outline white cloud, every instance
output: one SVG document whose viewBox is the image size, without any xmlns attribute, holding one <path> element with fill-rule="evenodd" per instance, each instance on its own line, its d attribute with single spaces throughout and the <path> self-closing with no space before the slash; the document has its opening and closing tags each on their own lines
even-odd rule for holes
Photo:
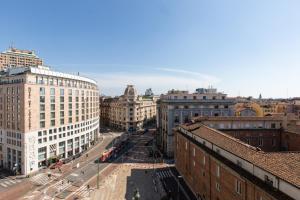
<svg viewBox="0 0 300 200">
<path fill-rule="evenodd" d="M 218 78 L 212 76 L 206 75 L 199 73 L 191 72 L 183 70 L 173 70 L 169 68 L 157 68 L 161 73 L 131 73 L 125 72 L 111 73 L 113 72 L 98 74 L 89 74 L 88 76 L 95 79 L 98 83 L 102 94 L 109 95 L 118 95 L 123 94 L 126 85 L 131 84 L 135 85 L 138 90 L 140 94 L 144 93 L 145 89 L 152 88 L 153 92 L 156 94 L 166 93 L 168 90 L 173 89 L 188 90 L 193 91 L 197 88 L 201 87 L 205 87 L 216 84 L 220 81 Z M 166 73 L 171 72 L 173 73 Z"/>
<path fill-rule="evenodd" d="M 206 81 L 207 82 L 211 82 L 211 84 L 220 82 L 220 78 L 219 80 L 217 77 L 201 73 L 193 71 L 183 70 L 179 69 L 167 68 L 157 68 L 155 69 L 160 70 L 162 71 L 175 73 L 179 74 L 183 74 L 191 76 L 198 77 L 201 79 Z"/>
</svg>

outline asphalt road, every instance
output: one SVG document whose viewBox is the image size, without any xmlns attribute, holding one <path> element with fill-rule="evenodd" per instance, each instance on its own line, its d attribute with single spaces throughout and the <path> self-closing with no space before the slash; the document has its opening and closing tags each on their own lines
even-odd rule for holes
<svg viewBox="0 0 300 200">
<path fill-rule="evenodd" d="M 94 176 L 97 172 L 98 168 L 97 164 L 94 162 L 101 154 L 106 148 L 110 147 L 112 142 L 114 138 L 120 134 L 114 133 L 106 133 L 102 143 L 95 146 L 87 152 L 80 157 L 75 160 L 74 163 L 69 163 L 65 165 L 66 170 L 60 176 L 53 180 L 49 180 L 49 182 L 42 185 L 38 187 L 35 187 L 25 195 L 23 195 L 23 199 L 52 199 L 53 197 L 60 198 L 66 196 L 70 194 L 70 190 L 75 187 L 77 188 L 83 185 L 83 183 L 87 181 L 90 177 Z M 108 164 L 106 163 L 100 163 L 100 170 L 104 169 Z M 51 173 L 55 173 L 55 170 L 50 170 Z M 77 163 L 79 163 L 79 168 L 76 168 Z M 28 178 L 26 182 L 29 182 Z M 80 173 L 83 171 L 85 173 Z M 88 154 L 88 157 L 85 155 Z M 48 170 L 47 169 L 46 174 Z"/>
</svg>

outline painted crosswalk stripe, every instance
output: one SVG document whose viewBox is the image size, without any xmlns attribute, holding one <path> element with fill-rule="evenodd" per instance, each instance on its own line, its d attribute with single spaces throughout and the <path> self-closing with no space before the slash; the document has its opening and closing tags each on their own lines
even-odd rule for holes
<svg viewBox="0 0 300 200">
<path fill-rule="evenodd" d="M 164 170 L 163 172 L 164 178 L 168 177 L 167 176 L 167 174 Z"/>
<path fill-rule="evenodd" d="M 168 177 L 171 177 L 170 171 L 167 171 Z"/>
<path fill-rule="evenodd" d="M 12 185 L 13 184 L 8 181 L 3 182 L 8 185 Z"/>
<path fill-rule="evenodd" d="M 1 186 L 6 187 L 8 186 L 4 183 L 0 183 Z"/>
<path fill-rule="evenodd" d="M 73 176 L 77 177 L 79 175 L 75 173 L 72 173 L 71 176 Z"/>
<path fill-rule="evenodd" d="M 10 183 L 15 184 L 16 182 L 12 180 L 8 180 Z"/>
</svg>

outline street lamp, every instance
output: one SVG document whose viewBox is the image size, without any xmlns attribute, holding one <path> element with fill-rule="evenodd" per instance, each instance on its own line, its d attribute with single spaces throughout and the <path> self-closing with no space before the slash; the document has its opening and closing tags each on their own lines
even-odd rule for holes
<svg viewBox="0 0 300 200">
<path fill-rule="evenodd" d="M 97 175 L 97 189 L 99 189 L 99 182 L 100 176 L 99 178 L 100 164 L 100 158 L 98 158 L 97 166 L 98 170 Z"/>
<path fill-rule="evenodd" d="M 177 190 L 177 200 L 179 200 L 179 187 L 180 183 L 178 182 L 181 180 L 178 180 L 182 178 L 182 176 L 178 176 L 177 183 L 177 187 L 178 185 Z"/>
</svg>

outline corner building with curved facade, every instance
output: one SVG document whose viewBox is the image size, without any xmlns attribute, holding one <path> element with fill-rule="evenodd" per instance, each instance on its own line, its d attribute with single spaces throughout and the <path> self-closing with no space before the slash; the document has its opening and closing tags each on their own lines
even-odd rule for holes
<svg viewBox="0 0 300 200">
<path fill-rule="evenodd" d="M 40 168 L 48 164 L 48 160 L 52 158 L 69 158 L 87 149 L 97 141 L 99 136 L 99 93 L 97 85 L 95 81 L 87 78 L 53 71 L 46 67 L 38 66 L 40 67 L 23 67 L 10 69 L 1 72 L 0 87 L 0 166 L 26 175 L 36 171 Z"/>
</svg>

